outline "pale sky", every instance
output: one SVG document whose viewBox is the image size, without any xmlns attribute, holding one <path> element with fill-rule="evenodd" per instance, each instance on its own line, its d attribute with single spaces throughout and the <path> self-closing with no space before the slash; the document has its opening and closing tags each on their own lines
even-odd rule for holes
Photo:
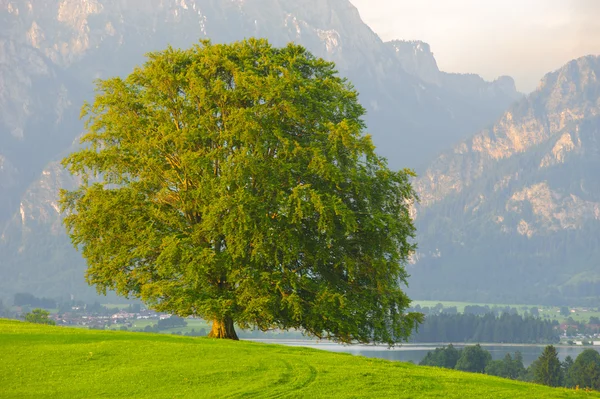
<svg viewBox="0 0 600 399">
<path fill-rule="evenodd" d="M 363 20 L 385 41 L 394 39 L 421 40 L 429 43 L 441 70 L 448 72 L 476 73 L 491 81 L 501 75 L 509 75 L 515 78 L 518 90 L 526 93 L 534 90 L 543 75 L 560 67 L 572 59 L 591 54 L 600 55 L 600 0 L 350 0 L 358 9 Z"/>
</svg>

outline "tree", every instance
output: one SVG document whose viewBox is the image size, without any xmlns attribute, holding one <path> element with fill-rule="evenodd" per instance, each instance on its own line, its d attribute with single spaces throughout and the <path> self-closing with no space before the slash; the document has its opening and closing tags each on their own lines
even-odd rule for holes
<svg viewBox="0 0 600 399">
<path fill-rule="evenodd" d="M 460 356 L 460 351 L 455 348 L 451 343 L 447 347 L 443 348 L 437 348 L 432 352 L 428 352 L 426 356 L 422 359 L 419 365 L 432 366 L 437 367 L 441 367 L 450 369 L 454 369 L 458 360 Z"/>
<path fill-rule="evenodd" d="M 570 388 L 575 386 L 573 375 L 573 368 L 574 362 L 571 356 L 567 356 L 563 362 L 562 361 L 561 366 L 563 377 L 563 386 Z"/>
<path fill-rule="evenodd" d="M 516 351 L 513 358 L 508 352 L 505 356 L 503 360 L 493 360 L 489 362 L 485 369 L 485 373 L 487 374 L 515 380 L 523 377 L 526 371 L 523 364 L 522 353 Z"/>
<path fill-rule="evenodd" d="M 461 355 L 456 364 L 456 370 L 466 371 L 470 372 L 479 373 L 484 373 L 487 365 L 491 360 L 491 353 L 485 350 L 478 344 L 477 345 L 465 347 L 461 352 Z"/>
<path fill-rule="evenodd" d="M 163 330 L 171 328 L 182 327 L 188 326 L 187 325 L 187 321 L 184 319 L 175 315 L 172 315 L 172 316 L 166 319 L 162 319 L 158 321 L 157 325 L 157 329 L 159 330 Z"/>
<path fill-rule="evenodd" d="M 510 372 L 507 368 L 506 362 L 503 360 L 491 360 L 487 365 L 485 369 L 485 374 L 496 376 L 504 378 L 510 378 Z"/>
<path fill-rule="evenodd" d="M 535 365 L 534 374 L 534 381 L 537 383 L 554 387 L 562 385 L 562 375 L 561 364 L 558 358 L 557 351 L 553 345 L 547 345 Z"/>
<path fill-rule="evenodd" d="M 510 369 L 510 379 L 519 379 L 523 377 L 526 372 L 523 362 L 523 357 L 521 351 L 516 351 L 514 355 Z M 506 356 L 504 360 L 507 360 Z"/>
<path fill-rule="evenodd" d="M 243 328 L 274 329 L 302 329 L 312 336 L 346 342 L 384 342 L 391 345 L 405 340 L 421 320 L 422 315 L 405 311 L 411 302 L 401 288 L 407 278 L 404 265 L 414 248 L 414 228 L 409 212 L 416 197 L 408 179 L 414 174 L 410 170 L 392 171 L 376 153 L 370 137 L 364 134 L 363 109 L 352 86 L 337 75 L 333 64 L 316 58 L 297 44 L 275 49 L 264 40 L 252 39 L 227 45 L 214 45 L 207 41 L 187 50 L 171 49 L 149 54 L 148 61 L 125 79 L 114 78 L 98 82 L 95 101 L 82 107 L 87 130 L 81 141 L 85 147 L 67 157 L 62 164 L 82 180 L 77 190 L 60 192 L 67 230 L 88 263 L 86 279 L 102 293 L 113 289 L 121 296 L 138 298 L 157 310 L 184 316 L 195 315 L 213 321 L 210 337 L 237 339 L 233 322 Z"/>
<path fill-rule="evenodd" d="M 40 324 L 55 325 L 55 321 L 49 318 L 50 313 L 47 311 L 39 308 L 35 308 L 30 312 L 25 314 L 25 321 L 32 323 Z"/>
<path fill-rule="evenodd" d="M 515 380 L 524 374 L 525 370 L 524 366 L 522 362 L 522 356 L 520 352 L 515 352 L 514 359 L 508 352 L 505 356 L 503 360 L 493 360 L 489 362 L 485 369 L 485 373 L 487 374 L 501 377 Z"/>
<path fill-rule="evenodd" d="M 570 376 L 572 385 L 574 386 L 578 385 L 582 388 L 589 388 L 597 390 L 600 390 L 600 355 L 595 349 L 586 349 L 577 356 L 571 368 L 571 372 Z"/>
</svg>

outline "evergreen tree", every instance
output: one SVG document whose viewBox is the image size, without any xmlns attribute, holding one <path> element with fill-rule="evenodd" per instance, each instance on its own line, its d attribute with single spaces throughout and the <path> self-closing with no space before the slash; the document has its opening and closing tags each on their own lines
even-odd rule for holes
<svg viewBox="0 0 600 399">
<path fill-rule="evenodd" d="M 558 358 L 556 348 L 552 345 L 547 345 L 542 354 L 538 359 L 538 361 L 534 370 L 534 381 L 537 383 L 554 387 L 562 385 L 562 375 L 561 364 Z"/>
<path fill-rule="evenodd" d="M 571 356 L 567 356 L 563 362 L 562 361 L 561 366 L 563 377 L 563 386 L 570 388 L 574 387 L 576 384 L 574 383 L 573 372 L 573 368 L 574 362 Z"/>
<path fill-rule="evenodd" d="M 513 379 L 520 379 L 525 374 L 526 370 L 523 363 L 523 357 L 521 353 L 522 352 L 517 351 L 514 355 L 511 365 L 510 370 L 510 378 Z"/>
</svg>

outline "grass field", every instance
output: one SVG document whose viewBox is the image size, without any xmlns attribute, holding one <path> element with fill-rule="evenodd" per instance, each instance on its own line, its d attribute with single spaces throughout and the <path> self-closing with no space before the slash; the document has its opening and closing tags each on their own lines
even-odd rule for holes
<svg viewBox="0 0 600 399">
<path fill-rule="evenodd" d="M 305 348 L 296 348 L 241 341 L 237 342 L 152 334 L 85 330 L 35 325 L 16 321 L 0 320 L 0 398 L 307 398 L 572 398 L 593 397 L 600 398 L 600 394 L 547 387 L 479 375 L 366 358 Z"/>
</svg>

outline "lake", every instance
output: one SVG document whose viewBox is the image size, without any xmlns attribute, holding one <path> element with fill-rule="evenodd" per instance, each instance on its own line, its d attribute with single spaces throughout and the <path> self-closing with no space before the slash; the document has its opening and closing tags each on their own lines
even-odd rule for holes
<svg viewBox="0 0 600 399">
<path fill-rule="evenodd" d="M 366 357 L 380 358 L 393 361 L 411 361 L 417 364 L 424 358 L 429 351 L 433 351 L 435 348 L 445 346 L 445 344 L 405 344 L 400 347 L 390 349 L 386 346 L 360 345 L 344 345 L 322 341 L 300 340 L 294 340 L 252 339 L 252 341 L 313 348 L 335 352 L 343 352 Z M 481 344 L 482 348 L 490 352 L 494 360 L 501 360 L 509 352 L 512 356 L 516 351 L 520 351 L 523 357 L 524 366 L 527 367 L 541 355 L 546 345 L 497 344 Z M 580 352 L 588 348 L 596 349 L 598 347 L 582 346 L 556 346 L 555 344 L 561 362 L 567 356 L 571 356 L 574 360 Z M 457 348 L 462 348 L 465 346 L 475 344 L 453 344 Z"/>
</svg>

